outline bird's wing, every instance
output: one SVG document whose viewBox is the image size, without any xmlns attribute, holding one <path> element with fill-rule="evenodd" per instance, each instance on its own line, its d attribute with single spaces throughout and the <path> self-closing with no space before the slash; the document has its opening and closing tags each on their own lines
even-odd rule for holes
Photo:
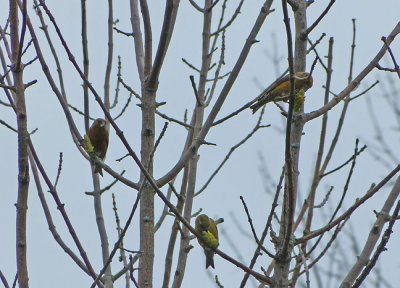
<svg viewBox="0 0 400 288">
<path fill-rule="evenodd" d="M 214 221 L 215 220 L 209 219 L 211 220 L 210 224 L 209 229 L 208 229 L 211 234 L 218 240 L 218 231 L 217 226 Z"/>
<path fill-rule="evenodd" d="M 266 95 L 273 90 L 278 86 L 284 82 L 289 80 L 289 74 L 286 74 L 286 75 L 280 78 L 279 78 L 271 84 L 259 94 L 260 95 L 256 98 L 257 100 L 261 98 L 265 97 L 265 94 Z"/>
</svg>

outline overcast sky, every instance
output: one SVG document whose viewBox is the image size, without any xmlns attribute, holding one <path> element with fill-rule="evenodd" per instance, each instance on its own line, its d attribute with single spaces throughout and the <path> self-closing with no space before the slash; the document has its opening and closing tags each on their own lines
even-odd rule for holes
<svg viewBox="0 0 400 288">
<path fill-rule="evenodd" d="M 193 210 L 203 209 L 209 216 L 226 219 L 220 227 L 227 233 L 219 239 L 222 250 L 248 264 L 256 243 L 239 231 L 238 226 L 250 231 L 239 197 L 243 195 L 253 216 L 255 226 L 260 234 L 270 209 L 272 198 L 264 189 L 262 176 L 259 172 L 261 152 L 273 182 L 278 182 L 284 156 L 284 138 L 282 132 L 282 118 L 276 106 L 269 104 L 262 122 L 273 126 L 261 130 L 235 152 L 204 193 L 195 199 Z M 102 268 L 100 244 L 93 208 L 93 199 L 83 193 L 93 190 L 89 164 L 78 152 L 70 136 L 62 109 L 43 76 L 41 66 L 37 62 L 25 69 L 24 78 L 26 82 L 37 79 L 38 83 L 26 91 L 29 130 L 40 129 L 31 137 L 45 168 L 52 179 L 56 177 L 59 153 L 63 152 L 63 167 L 58 190 L 67 211 L 96 271 Z M 317 40 L 323 32 L 327 34 L 318 49 L 320 56 L 326 56 L 329 37 L 335 37 L 332 93 L 339 93 L 346 85 L 348 76 L 352 27 L 351 19 L 355 18 L 357 27 L 354 75 L 358 74 L 371 60 L 382 45 L 381 37 L 389 34 L 399 20 L 400 2 L 396 0 L 376 1 L 355 0 L 336 2 L 328 15 L 310 35 L 311 40 Z M 191 7 L 188 1 L 181 1 L 175 30 L 160 78 L 158 100 L 167 102 L 159 111 L 182 120 L 186 107 L 190 113 L 195 102 L 189 78 L 196 73 L 182 62 L 181 57 L 200 67 L 202 16 Z M 31 287 L 88 287 L 92 280 L 78 268 L 56 243 L 48 229 L 36 191 L 35 184 L 31 176 L 28 217 L 28 268 Z M 282 60 L 278 68 L 281 73 L 287 66 L 286 38 L 279 0 L 272 5 L 275 11 L 268 17 L 257 38 L 260 42 L 255 44 L 217 119 L 231 112 L 257 96 L 261 86 L 265 87 L 275 80 L 277 72 L 270 58 L 275 43 Z M 381 123 L 383 132 L 398 158 L 398 127 L 391 108 L 383 98 L 384 89 L 379 86 L 366 95 L 351 103 L 341 139 L 329 170 L 344 162 L 352 155 L 356 138 L 360 138 L 361 145 L 374 143 L 374 134 L 365 99 L 369 97 Z M 0 269 L 11 283 L 15 274 L 15 208 L 17 185 L 17 135 L 0 125 L 2 188 L 0 207 L 0 228 L 3 236 L 0 241 Z M 258 114 L 254 115 L 248 110 L 231 120 L 211 130 L 206 140 L 218 145 L 201 147 L 197 185 L 199 189 L 223 159 L 231 147 L 241 140 L 252 130 L 258 119 Z M 107 51 L 107 1 L 88 1 L 88 13 L 90 80 L 102 95 Z M 226 34 L 226 58 L 222 73 L 230 72 L 264 1 L 253 0 L 244 2 L 242 12 Z M 395 165 L 397 158 L 386 167 L 375 160 L 368 151 L 358 159 L 347 197 L 346 208 L 369 189 L 372 182 L 379 182 Z M 80 1 L 47 1 L 77 60 L 81 64 Z M 185 141 L 186 130 L 171 123 L 155 156 L 155 179 L 164 175 L 177 161 Z M 305 125 L 302 141 L 300 164 L 300 192 L 303 196 L 308 191 L 319 138 L 320 118 Z M 111 92 L 115 91 L 117 55 L 121 55 L 123 79 L 140 93 L 132 39 L 115 33 L 114 57 Z M 373 210 L 379 210 L 389 190 L 389 184 L 353 216 L 349 227 L 362 246 L 374 220 Z M 189 255 L 183 287 L 214 287 L 204 270 L 204 256 L 196 241 Z M 82 82 L 70 63 L 51 29 L 62 65 L 68 99 L 71 104 L 81 109 L 83 105 Z M 125 114 L 117 121 L 136 153 L 140 152 L 141 115 L 137 100 L 133 99 Z M 397 224 L 387 251 L 381 256 L 379 264 L 386 280 L 395 285 L 399 280 L 399 240 L 399 234 Z M 127 170 L 125 176 L 137 181 L 140 169 L 129 159 L 119 162 L 114 161 L 127 153 L 112 130 L 106 163 L 118 171 Z M 164 271 L 164 257 L 173 217 L 169 216 L 156 236 L 154 287 L 160 287 Z M 308 113 L 322 105 L 325 74 L 321 66 L 317 65 L 314 74 L 314 87 L 307 92 L 305 109 Z M 316 203 L 320 202 L 329 186 L 334 186 L 330 204 L 324 208 L 335 207 L 344 185 L 349 166 L 337 174 L 327 178 L 319 187 Z M 243 275 L 237 267 L 215 256 L 215 271 L 224 287 L 237 287 Z M 126 220 L 137 192 L 118 183 L 112 190 L 116 195 L 121 221 Z M 110 192 L 103 194 L 104 213 L 111 248 L 117 239 Z M 153 46 L 157 47 L 164 9 L 163 1 L 149 1 L 154 36 Z M 129 1 L 115 1 L 114 18 L 119 20 L 117 28 L 130 32 Z M 361 91 L 378 79 L 386 86 L 390 79 L 394 80 L 397 93 L 400 86 L 394 74 L 373 71 L 356 91 Z M 51 197 L 46 194 L 59 233 L 67 243 L 75 247 Z M 139 250 L 138 220 L 136 216 L 125 240 L 126 249 Z M 308 10 L 309 24 L 313 22 L 325 7 L 327 1 L 315 1 Z M 329 115 L 328 144 L 332 137 L 342 105 L 337 105 Z M 349 255 L 350 266 L 356 260 L 347 231 L 338 240 Z M 16 128 L 15 114 L 8 108 L 0 105 L 0 118 Z M 119 114 L 129 94 L 121 88 L 119 106 L 111 112 L 114 117 Z M 29 12 L 39 37 L 44 39 L 30 1 Z M 41 43 L 54 77 L 56 73 L 47 45 Z M 84 133 L 83 118 L 74 112 L 74 117 L 82 134 Z M 91 109 L 93 118 L 103 117 L 93 100 Z M 9 9 L 0 9 L 0 23 L 3 28 Z M 156 198 L 156 221 L 161 213 L 162 201 Z M 239 1 L 228 2 L 228 15 L 231 15 Z M 317 229 L 325 221 L 321 213 L 312 228 Z M 156 136 L 160 133 L 165 121 L 158 117 Z M 397 38 L 392 48 L 399 58 L 400 42 Z M 23 60 L 27 62 L 33 58 L 34 51 L 32 46 Z M 119 271 L 118 257 L 114 257 L 112 272 Z M 108 185 L 113 179 L 105 174 L 101 185 Z M 259 266 L 267 267 L 270 259 L 260 258 Z M 240 256 L 233 251 L 228 241 L 234 242 L 240 252 Z M 307 70 L 315 57 L 311 53 L 307 59 Z M 114 287 L 124 287 L 122 278 Z M 241 222 L 236 226 L 233 212 Z M 3 91 L 0 100 L 6 101 Z M 217 25 L 217 15 L 212 26 Z M 393 66 L 388 61 L 381 64 Z M 272 251 L 272 243 L 266 246 Z"/>
</svg>

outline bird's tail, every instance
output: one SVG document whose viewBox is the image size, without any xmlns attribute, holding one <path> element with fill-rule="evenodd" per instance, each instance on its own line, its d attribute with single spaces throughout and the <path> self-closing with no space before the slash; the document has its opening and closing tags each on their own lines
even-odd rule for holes
<svg viewBox="0 0 400 288">
<path fill-rule="evenodd" d="M 95 165 L 95 171 L 93 172 L 98 173 L 103 177 L 102 167 L 98 165 Z"/>
<path fill-rule="evenodd" d="M 257 102 L 250 106 L 250 110 L 251 108 L 252 110 L 253 115 L 257 110 L 261 108 L 264 104 L 260 102 Z"/>
<path fill-rule="evenodd" d="M 211 266 L 214 270 L 215 269 L 214 262 L 214 252 L 212 250 L 206 251 L 205 249 L 204 253 L 205 251 L 206 259 L 206 269 Z"/>
</svg>

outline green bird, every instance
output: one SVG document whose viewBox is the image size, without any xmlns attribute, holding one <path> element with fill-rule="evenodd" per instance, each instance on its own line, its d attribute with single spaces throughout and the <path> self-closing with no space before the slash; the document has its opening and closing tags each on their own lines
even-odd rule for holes
<svg viewBox="0 0 400 288">
<path fill-rule="evenodd" d="M 88 136 L 93 147 L 94 151 L 99 158 L 104 161 L 108 147 L 109 139 L 109 134 L 108 127 L 105 120 L 100 118 L 99 118 L 95 120 L 91 126 L 88 131 Z M 97 165 L 95 167 L 95 173 L 99 173 L 102 177 L 103 175 L 101 166 Z"/>
<path fill-rule="evenodd" d="M 206 258 L 206 270 L 210 266 L 215 269 L 214 263 L 214 259 L 215 249 L 219 246 L 218 237 L 218 230 L 215 221 L 204 214 L 200 214 L 196 219 L 195 224 L 195 231 L 202 236 L 197 238 L 199 243 L 202 247 L 204 251 Z"/>
<path fill-rule="evenodd" d="M 259 109 L 266 104 L 270 102 L 287 101 L 290 91 L 290 79 L 289 75 L 287 75 L 277 80 L 264 90 L 257 98 L 256 102 L 250 107 L 254 113 Z M 309 73 L 305 72 L 296 72 L 294 76 L 294 87 L 295 89 L 294 94 L 296 95 L 301 88 L 305 92 L 313 86 L 313 78 Z"/>
</svg>

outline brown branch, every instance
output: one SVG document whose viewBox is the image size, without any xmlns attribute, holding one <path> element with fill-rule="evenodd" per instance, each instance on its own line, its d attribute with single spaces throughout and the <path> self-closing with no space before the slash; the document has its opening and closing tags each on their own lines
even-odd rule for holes
<svg viewBox="0 0 400 288">
<path fill-rule="evenodd" d="M 147 78 L 150 73 L 152 69 L 152 43 L 153 45 L 152 36 L 152 30 L 149 10 L 147 2 L 147 0 L 139 0 L 140 5 L 144 31 L 144 74 Z M 144 79 L 141 79 L 142 84 Z M 139 280 L 139 285 L 140 283 L 140 278 Z"/>
<path fill-rule="evenodd" d="M 26 0 L 23 5 L 24 8 L 23 13 L 24 17 L 23 22 L 24 25 L 21 32 L 21 39 L 18 38 L 19 33 L 18 20 L 18 5 L 16 1 L 10 1 L 10 26 L 11 48 L 11 55 L 13 80 L 15 87 L 15 104 L 17 120 L 18 140 L 18 190 L 16 208 L 16 262 L 19 288 L 29 288 L 29 282 L 27 262 L 27 241 L 26 237 L 27 231 L 27 218 L 29 183 L 30 182 L 28 156 L 28 143 L 29 137 L 27 129 L 27 117 L 23 78 L 23 70 L 21 66 L 21 57 L 23 41 L 25 36 L 26 6 Z"/>
<path fill-rule="evenodd" d="M 319 177 L 322 178 L 339 170 L 344 167 L 351 162 L 364 151 L 367 147 L 365 144 L 361 149 L 355 151 L 355 154 L 354 154 L 346 161 L 344 163 L 333 169 L 320 175 Z M 357 140 L 358 142 L 358 139 Z"/>
<path fill-rule="evenodd" d="M 128 107 L 132 99 L 132 95 L 130 94 L 125 104 L 121 110 L 121 111 L 118 115 L 113 118 L 114 122 L 115 121 L 123 115 Z"/>
<path fill-rule="evenodd" d="M 6 278 L 0 269 L 0 278 L 5 288 L 10 288 Z"/>
<path fill-rule="evenodd" d="M 337 225 L 337 226 L 333 234 L 324 248 L 319 254 L 308 266 L 309 269 L 313 268 L 319 261 L 321 259 L 324 257 L 331 246 L 337 238 L 337 237 L 342 230 L 342 229 L 347 222 L 349 218 L 346 218 L 341 225 Z M 299 276 L 305 273 L 305 271 L 303 271 L 299 273 Z"/>
<path fill-rule="evenodd" d="M 130 15 L 132 30 L 135 36 L 134 39 L 135 54 L 136 58 L 136 63 L 140 81 L 142 82 L 143 84 L 145 75 L 144 74 L 144 59 L 145 55 L 144 53 L 143 38 L 141 28 L 141 20 L 139 14 L 138 1 L 140 0 L 130 0 Z"/>
<path fill-rule="evenodd" d="M 250 213 L 246 204 L 243 197 L 241 195 L 240 198 L 241 200 L 247 216 L 248 221 L 250 225 L 253 236 L 259 248 L 270 257 L 274 259 L 275 259 L 276 256 L 269 252 L 263 245 L 260 241 L 254 228 L 252 219 L 250 215 Z"/>
<path fill-rule="evenodd" d="M 376 55 L 372 60 L 354 79 L 354 80 L 349 83 L 338 95 L 338 96 L 332 99 L 325 105 L 319 109 L 315 111 L 305 114 L 305 121 L 307 122 L 322 115 L 337 105 L 341 101 L 347 97 L 361 82 L 373 69 L 382 57 L 383 57 L 387 50 L 387 46 L 391 44 L 394 39 L 400 32 L 400 22 L 398 22 L 392 31 L 387 38 L 387 45 L 385 43 Z"/>
<path fill-rule="evenodd" d="M 132 32 L 125 32 L 115 27 L 112 28 L 117 32 L 117 33 L 122 34 L 128 37 L 133 37 L 136 35 Z"/>
<path fill-rule="evenodd" d="M 307 233 L 311 228 L 314 217 L 315 197 L 318 186 L 320 183 L 321 179 L 320 175 L 321 171 L 321 167 L 325 144 L 327 128 L 328 117 L 328 113 L 323 115 L 320 134 L 319 145 L 317 154 L 317 158 L 315 162 L 313 178 L 311 184 L 310 190 L 307 198 L 304 202 L 303 206 L 294 225 L 294 229 L 296 229 L 300 223 L 304 216 L 308 207 L 307 215 L 305 221 L 305 225 L 303 230 L 303 234 Z M 328 65 L 326 69 L 326 86 L 330 88 L 331 82 L 332 73 L 333 53 L 333 37 L 329 38 L 328 59 Z M 292 288 L 293 286 L 294 288 L 300 275 L 301 263 L 302 259 L 299 257 L 297 257 L 295 267 L 291 281 Z M 328 102 L 329 96 L 329 88 L 325 89 L 324 101 L 324 105 Z M 301 251 L 300 253 L 306 254 L 307 242 L 304 242 L 299 249 Z M 318 55 L 314 60 L 311 70 L 310 75 L 317 62 Z"/>
<path fill-rule="evenodd" d="M 203 9 L 193 0 L 189 0 L 190 4 L 198 11 L 202 13 L 204 13 L 204 9 Z"/>
<path fill-rule="evenodd" d="M 119 181 L 118 179 L 114 179 L 111 183 L 103 188 L 102 187 L 99 191 L 101 196 L 104 192 L 105 192 L 111 189 L 114 185 L 118 183 Z M 85 192 L 85 195 L 88 195 L 93 196 L 95 192 L 93 191 L 89 192 Z M 126 171 L 127 170 L 123 170 L 120 175 L 123 176 Z"/>
<path fill-rule="evenodd" d="M 179 0 L 167 0 L 166 3 L 163 21 L 163 25 L 161 30 L 160 37 L 156 54 L 148 81 L 149 88 L 156 88 L 158 84 L 158 80 L 163 63 L 165 56 L 167 52 L 174 28 L 175 23 L 178 10 L 179 6 Z"/>
<path fill-rule="evenodd" d="M 350 98 L 349 97 L 349 101 L 352 101 L 365 94 L 368 92 L 378 84 L 379 84 L 379 80 L 376 81 L 366 89 L 360 93 Z"/>
<path fill-rule="evenodd" d="M 204 106 L 203 100 L 200 97 L 198 91 L 196 87 L 196 82 L 195 84 L 194 76 L 192 75 L 188 78 L 190 78 L 191 84 L 193 89 L 197 104 L 197 106 Z"/>
<path fill-rule="evenodd" d="M 400 68 L 392 51 L 392 50 L 387 42 L 387 41 L 386 37 L 382 37 L 381 39 L 385 44 L 387 47 L 389 53 L 394 65 L 394 70 L 396 71 L 399 78 L 400 80 Z"/>
<path fill-rule="evenodd" d="M 111 262 L 117 251 L 121 246 L 121 244 L 126 233 L 126 232 L 130 225 L 133 217 L 136 211 L 140 199 L 140 195 L 142 191 L 142 185 L 138 192 L 136 199 L 133 205 L 132 206 L 131 211 L 126 223 L 125 223 L 124 227 L 120 233 L 119 237 L 107 259 L 104 263 L 104 265 L 99 274 L 95 279 L 91 286 L 89 287 L 93 288 L 98 284 L 101 278 L 101 276 L 105 273 Z"/>
<path fill-rule="evenodd" d="M 344 202 L 344 200 L 347 194 L 350 183 L 354 170 L 356 162 L 356 155 L 355 157 L 351 157 L 353 158 L 351 162 L 352 163 L 349 171 L 346 180 L 341 197 L 333 213 L 328 222 L 329 223 L 334 219 L 341 208 Z M 316 249 L 324 234 L 322 234 L 309 250 L 307 254 L 310 254 Z M 354 154 L 353 156 L 358 154 L 359 150 L 358 149 L 358 139 L 356 139 Z M 308 229 L 306 232 L 310 231 Z"/>
<path fill-rule="evenodd" d="M 123 133 L 116 124 L 102 102 L 101 98 L 81 70 L 78 65 L 59 29 L 55 20 L 45 3 L 41 0 L 40 3 L 56 29 L 58 35 L 71 61 L 81 77 L 86 83 L 108 119 L 116 131 L 117 134 L 120 138 L 125 147 L 127 147 L 129 153 L 138 165 L 142 167 L 140 160 L 130 146 Z M 73 132 L 73 134 L 78 140 L 81 146 L 83 146 L 83 138 L 81 137 L 77 128 L 68 109 L 64 99 L 59 92 L 52 78 L 44 59 L 32 25 L 28 16 L 28 25 L 33 41 L 36 50 L 44 72 L 52 88 L 61 104 L 69 124 L 70 128 Z M 122 177 L 111 169 L 101 161 L 96 160 L 96 164 L 98 164 L 114 177 L 119 179 L 122 182 L 135 189 L 139 188 L 138 184 L 136 184 Z M 83 155 L 90 159 L 84 152 Z"/>
<path fill-rule="evenodd" d="M 171 232 L 168 243 L 167 251 L 165 257 L 165 264 L 163 281 L 162 288 L 168 288 L 171 276 L 173 256 L 174 250 L 179 228 L 179 219 L 175 218 L 171 228 Z M 185 201 L 186 195 L 187 184 L 188 174 L 188 167 L 185 167 L 183 173 L 181 184 L 180 194 L 177 193 L 173 185 L 169 185 L 172 191 L 177 194 L 177 205 L 176 205 L 178 213 L 182 213 Z"/>
<path fill-rule="evenodd" d="M 240 14 L 240 10 L 244 2 L 244 0 L 241 0 L 238 5 L 229 21 L 224 25 L 220 27 L 215 32 L 211 33 L 210 37 L 211 36 L 215 36 L 221 32 L 225 30 L 235 21 L 236 17 Z"/>
<path fill-rule="evenodd" d="M 226 81 L 224 86 L 221 92 L 209 114 L 197 138 L 193 142 L 188 149 L 186 149 L 181 157 L 171 170 L 155 182 L 159 185 L 157 186 L 162 186 L 166 184 L 180 172 L 189 159 L 203 142 L 223 104 L 227 97 L 247 57 L 252 46 L 255 42 L 255 38 L 269 13 L 269 9 L 272 4 L 272 0 L 266 0 L 262 7 L 260 12 L 251 31 L 237 60 L 231 73 Z"/>
<path fill-rule="evenodd" d="M 308 43 L 311 45 L 307 52 L 307 54 L 313 51 L 316 56 L 316 57 L 323 68 L 327 71 L 327 67 L 323 61 L 323 60 L 319 55 L 318 50 L 317 52 L 316 46 L 319 45 L 322 40 L 326 35 L 324 32 L 319 39 L 314 43 L 310 40 L 310 38 L 307 39 Z"/>
<path fill-rule="evenodd" d="M 211 175 L 203 186 L 195 194 L 195 196 L 197 196 L 203 192 L 206 189 L 213 179 L 219 172 L 228 160 L 235 150 L 245 143 L 248 140 L 261 128 L 271 127 L 269 126 L 271 125 L 261 125 L 262 116 L 263 116 L 264 109 L 263 109 L 256 124 L 256 125 L 248 135 L 235 145 L 231 147 L 229 151 L 223 160 L 217 168 Z"/>
<path fill-rule="evenodd" d="M 16 62 L 13 63 L 14 67 L 13 69 L 17 71 L 22 69 L 21 65 L 22 61 L 23 50 L 23 46 L 26 33 L 26 28 L 27 8 L 27 0 L 22 0 L 22 25 L 20 38 L 18 42 L 19 42 L 17 55 Z M 11 19 L 10 23 L 10 27 L 12 27 L 12 17 L 10 17 Z M 11 32 L 11 39 L 13 36 L 13 32 Z M 29 46 L 29 42 L 27 46 L 28 48 Z M 10 41 L 13 42 L 13 40 Z"/>
<path fill-rule="evenodd" d="M 48 226 L 51 233 L 53 237 L 62 249 L 64 251 L 65 251 L 78 266 L 83 271 L 88 275 L 91 275 L 85 263 L 82 262 L 79 258 L 62 239 L 58 233 L 55 225 L 52 218 L 43 190 L 40 180 L 37 167 L 32 153 L 30 151 L 29 156 L 31 169 L 32 173 L 36 186 L 37 191 Z"/>
<path fill-rule="evenodd" d="M 192 139 L 196 139 L 203 126 L 205 90 L 207 76 L 210 70 L 209 69 L 212 58 L 212 53 L 210 53 L 210 34 L 212 18 L 212 10 L 208 9 L 212 4 L 211 0 L 206 0 L 204 3 L 203 24 L 202 35 L 201 65 L 198 85 L 197 88 L 192 75 L 190 78 L 197 102 L 195 106 L 192 118 L 193 130 L 188 134 Z M 199 156 L 196 150 L 188 162 L 188 183 L 184 209 L 183 214 L 184 218 L 190 223 L 192 215 L 192 211 L 197 177 L 197 167 Z M 172 285 L 173 288 L 181 287 L 187 265 L 188 250 L 190 238 L 188 227 L 182 227 L 182 238 L 180 242 L 180 246 L 175 275 Z"/>
<path fill-rule="evenodd" d="M 119 238 L 121 235 L 122 229 L 120 225 L 120 219 L 118 213 L 117 205 L 115 195 L 116 194 L 112 193 L 112 204 L 115 218 L 117 234 Z M 123 241 L 121 241 L 120 254 L 120 261 L 123 263 L 124 267 L 128 267 L 128 263 L 126 255 L 126 250 L 125 250 L 123 245 Z M 125 275 L 126 287 L 130 288 L 130 277 L 128 269 L 125 273 Z"/>
<path fill-rule="evenodd" d="M 105 106 L 108 111 L 110 110 L 110 82 L 111 72 L 113 60 L 113 21 L 114 23 L 113 16 L 113 0 L 108 0 L 108 19 L 107 23 L 108 31 L 107 35 L 108 39 L 107 60 L 105 75 L 104 86 L 104 102 Z"/>
<path fill-rule="evenodd" d="M 84 249 L 74 229 L 66 212 L 64 205 L 61 201 L 59 197 L 56 189 L 50 180 L 45 171 L 34 148 L 33 144 L 29 139 L 29 147 L 36 164 L 45 182 L 49 189 L 49 191 L 57 205 L 57 207 L 61 214 L 70 234 L 73 239 L 75 244 L 78 249 L 83 260 L 89 272 L 90 276 L 94 279 L 96 278 L 96 275 Z M 100 283 L 96 284 L 100 288 L 104 286 Z M 28 21 L 28 27 L 29 25 L 29 19 Z"/>
<path fill-rule="evenodd" d="M 60 62 L 56 51 L 50 36 L 47 28 L 48 28 L 44 20 L 42 12 L 38 5 L 37 0 L 34 0 L 35 10 L 37 15 L 38 15 L 41 25 L 40 29 L 42 29 L 44 33 L 54 59 L 57 69 L 58 78 L 59 78 L 61 94 L 63 95 L 64 99 L 66 99 L 66 93 L 64 85 L 63 75 Z M 33 38 L 32 41 L 33 43 Z"/>
<path fill-rule="evenodd" d="M 288 61 L 290 80 L 289 107 L 286 122 L 285 149 L 286 182 L 284 194 L 284 201 L 282 210 L 281 229 L 280 234 L 281 232 L 283 242 L 279 249 L 277 256 L 278 261 L 287 262 L 287 255 L 289 251 L 289 243 L 292 233 L 292 229 L 294 218 L 294 213 L 296 197 L 296 193 L 295 189 L 296 185 L 294 182 L 295 180 L 293 175 L 294 171 L 293 172 L 294 167 L 292 151 L 292 126 L 294 106 L 294 80 L 293 76 L 295 71 L 294 66 L 292 35 L 288 13 L 287 4 L 287 0 L 282 0 L 282 5 L 284 20 L 286 30 L 288 57 Z"/>
<path fill-rule="evenodd" d="M 168 122 L 165 122 L 162 130 L 157 140 L 156 141 L 152 151 L 151 150 L 150 158 L 149 162 L 151 163 L 153 160 L 156 150 L 160 143 L 168 127 Z"/>
<path fill-rule="evenodd" d="M 182 58 L 181 60 L 188 66 L 195 71 L 199 73 L 200 73 L 200 70 L 193 65 L 189 63 L 186 59 Z"/>
<path fill-rule="evenodd" d="M 391 217 L 388 227 L 385 232 L 382 236 L 381 241 L 378 246 L 372 258 L 368 262 L 364 269 L 351 288 L 355 288 L 360 287 L 360 286 L 376 264 L 381 253 L 387 250 L 386 246 L 389 242 L 390 236 L 393 232 L 393 227 L 398 215 L 399 215 L 400 209 L 400 201 L 398 201 L 392 216 Z"/>
<path fill-rule="evenodd" d="M 279 182 L 277 185 L 275 194 L 274 198 L 269 215 L 267 219 L 266 225 L 260 239 L 260 243 L 263 244 L 268 234 L 269 228 L 271 227 L 272 223 L 272 218 L 275 212 L 275 210 L 278 205 L 278 200 L 280 193 L 282 189 L 282 185 L 285 173 L 285 169 L 283 166 Z M 260 255 L 260 247 L 258 246 L 255 251 L 252 259 L 251 260 L 249 268 L 251 269 L 255 266 L 257 259 Z M 249 273 L 246 273 L 243 278 L 240 285 L 240 288 L 244 288 L 249 277 Z"/>
<path fill-rule="evenodd" d="M 214 79 L 212 80 L 212 84 L 209 95 L 206 100 L 205 102 L 205 106 L 209 106 L 210 103 L 214 95 L 215 89 L 220 78 L 226 75 L 227 77 L 230 73 L 230 72 L 222 76 L 220 76 L 220 72 L 222 67 L 225 63 L 225 52 L 226 48 L 225 43 L 225 31 L 223 31 L 221 39 L 221 51 L 216 70 L 214 74 Z M 227 0 L 224 0 L 222 8 L 220 23 L 219 25 L 221 25 L 223 15 L 225 11 L 225 5 Z M 218 36 L 215 36 L 213 42 L 212 47 L 216 46 Z"/>
<path fill-rule="evenodd" d="M 344 212 L 344 213 L 328 224 L 321 228 L 311 232 L 307 235 L 301 238 L 295 240 L 295 245 L 314 238 L 330 230 L 352 214 L 356 209 L 373 196 L 394 176 L 400 171 L 400 165 L 398 165 L 383 179 L 376 185 L 371 188 L 364 196 L 356 200 L 357 201 Z"/>
<path fill-rule="evenodd" d="M 181 121 L 174 118 L 170 117 L 165 114 L 160 112 L 157 110 L 154 112 L 162 118 L 171 122 L 177 123 L 178 124 L 186 128 L 190 129 L 194 128 L 192 126 Z"/>
<path fill-rule="evenodd" d="M 83 58 L 84 74 L 87 79 L 89 79 L 89 55 L 88 48 L 87 31 L 87 27 L 86 4 L 86 0 L 81 0 L 81 26 L 82 26 L 81 30 L 82 46 Z M 90 115 L 89 102 L 89 90 L 87 85 L 84 81 L 83 83 L 84 99 L 84 122 L 86 134 L 88 132 L 89 126 L 90 125 L 89 120 Z"/>
<path fill-rule="evenodd" d="M 12 131 L 17 133 L 18 132 L 17 129 L 16 129 L 4 121 L 2 120 L 0 120 L 0 124 L 1 124 L 6 127 Z"/>
<path fill-rule="evenodd" d="M 361 253 L 357 258 L 356 263 L 349 270 L 342 283 L 340 287 L 345 288 L 349 287 L 356 281 L 356 277 L 361 274 L 362 274 L 361 270 L 365 267 L 364 272 L 365 271 L 372 268 L 374 266 L 368 268 L 364 266 L 368 265 L 368 259 L 372 253 L 375 246 L 378 241 L 384 225 L 385 225 L 389 214 L 391 209 L 400 195 L 400 177 L 398 177 L 379 214 L 374 224 L 371 228 L 370 232 L 366 241 L 363 249 Z M 364 276 L 361 276 L 359 284 L 361 283 Z M 397 218 L 397 213 L 396 215 L 394 218 Z M 392 218 L 391 221 L 395 221 Z"/>
<path fill-rule="evenodd" d="M 54 187 L 57 187 L 58 182 L 61 174 L 62 168 L 63 158 L 63 154 L 64 153 L 60 152 L 59 157 L 59 164 L 58 166 L 56 179 L 54 183 Z"/>
<path fill-rule="evenodd" d="M 300 37 L 302 40 L 306 40 L 307 39 L 306 37 L 310 34 L 312 30 L 314 30 L 320 22 L 327 14 L 335 2 L 337 0 L 330 0 L 329 4 L 327 6 L 323 12 L 321 14 L 315 21 L 314 23 L 307 28 L 307 30 L 302 33 L 301 33 Z"/>
</svg>

